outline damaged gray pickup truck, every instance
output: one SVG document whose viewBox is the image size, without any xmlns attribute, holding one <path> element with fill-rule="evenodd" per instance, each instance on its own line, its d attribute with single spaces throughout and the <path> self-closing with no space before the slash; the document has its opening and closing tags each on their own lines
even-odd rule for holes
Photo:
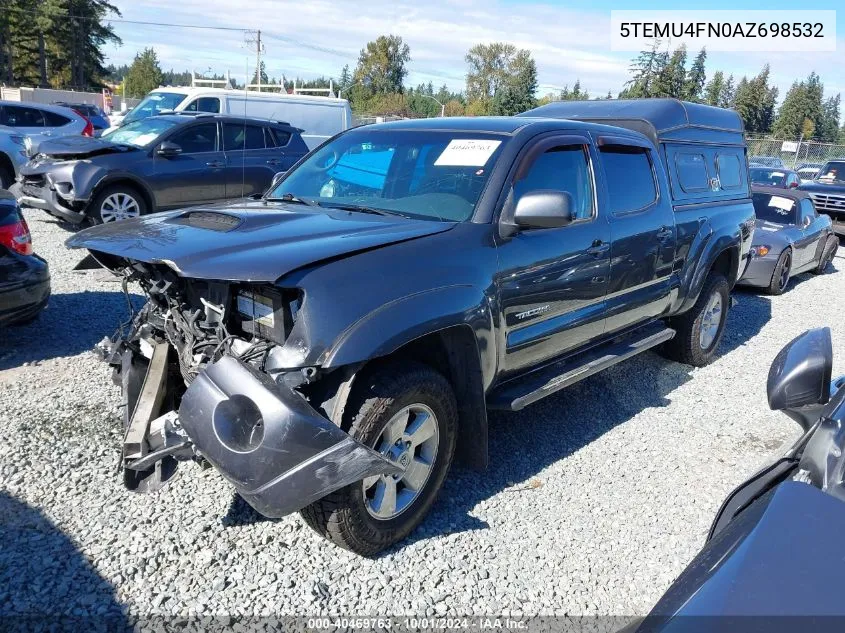
<svg viewBox="0 0 845 633">
<path fill-rule="evenodd" d="M 355 552 L 370 556 L 410 534 L 431 508 L 456 455 L 475 468 L 487 467 L 487 408 L 517 410 L 625 359 L 654 347 L 683 362 L 702 366 L 715 357 L 730 303 L 729 292 L 747 264 L 754 222 L 741 121 L 734 112 L 670 100 L 561 102 L 512 118 L 460 118 L 406 121 L 356 128 L 334 137 L 305 157 L 260 199 L 157 214 L 91 228 L 67 240 L 70 247 L 88 249 L 98 263 L 141 287 L 149 300 L 128 324 L 99 348 L 114 370 L 126 404 L 123 465 L 128 488 L 153 491 L 170 478 L 181 460 L 212 464 L 259 513 L 275 518 L 298 510 L 316 532 Z"/>
</svg>

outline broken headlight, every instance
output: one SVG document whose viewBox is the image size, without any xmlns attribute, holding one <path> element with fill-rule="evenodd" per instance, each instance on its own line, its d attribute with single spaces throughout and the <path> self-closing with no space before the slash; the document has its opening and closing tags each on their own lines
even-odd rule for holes
<svg viewBox="0 0 845 633">
<path fill-rule="evenodd" d="M 298 293 L 271 287 L 240 287 L 235 290 L 234 297 L 234 318 L 242 331 L 247 334 L 282 344 L 285 340 L 290 331 L 299 306 L 300 300 Z"/>
</svg>

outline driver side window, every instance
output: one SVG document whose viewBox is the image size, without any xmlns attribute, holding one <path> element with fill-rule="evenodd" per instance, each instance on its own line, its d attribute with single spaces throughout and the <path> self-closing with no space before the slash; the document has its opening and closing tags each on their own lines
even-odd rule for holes
<svg viewBox="0 0 845 633">
<path fill-rule="evenodd" d="M 818 215 L 812 201 L 806 198 L 801 201 L 801 226 L 805 227 L 814 221 Z"/>
<path fill-rule="evenodd" d="M 524 176 L 514 184 L 514 202 L 518 202 L 521 196 L 531 191 L 542 190 L 564 191 L 570 193 L 573 199 L 573 220 L 581 220 L 593 218 L 594 212 L 593 187 L 586 146 L 580 145 L 562 145 L 550 149 L 538 156 Z"/>
<path fill-rule="evenodd" d="M 172 135 L 168 140 L 181 148 L 183 154 L 190 154 L 216 151 L 217 137 L 217 123 L 203 123 L 205 124 L 194 125 L 186 129 Z"/>
</svg>

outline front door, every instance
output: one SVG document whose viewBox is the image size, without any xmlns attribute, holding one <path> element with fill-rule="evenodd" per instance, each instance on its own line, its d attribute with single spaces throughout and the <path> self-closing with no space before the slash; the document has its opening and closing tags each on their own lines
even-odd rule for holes
<svg viewBox="0 0 845 633">
<path fill-rule="evenodd" d="M 670 201 L 660 196 L 659 191 L 668 191 L 667 183 L 658 183 L 657 156 L 649 144 L 625 137 L 599 138 L 601 171 L 606 197 L 606 204 L 611 230 L 611 266 L 607 300 L 607 333 L 613 333 L 658 317 L 668 309 L 671 295 L 671 284 L 675 245 L 675 231 L 674 212 Z"/>
<path fill-rule="evenodd" d="M 818 261 L 821 256 L 827 234 L 824 230 L 826 223 L 822 221 L 815 209 L 813 202 L 808 198 L 804 198 L 799 201 L 798 211 L 799 215 L 799 227 L 802 232 L 801 237 L 795 244 L 795 250 L 793 268 L 794 270 L 812 267 Z"/>
<path fill-rule="evenodd" d="M 268 187 L 273 177 L 277 172 L 286 170 L 281 150 L 271 145 L 268 149 L 263 126 L 234 122 L 224 122 L 223 127 L 223 140 L 226 157 L 226 168 L 225 177 L 227 198 L 238 198 L 263 193 Z"/>
<path fill-rule="evenodd" d="M 154 172 L 150 180 L 150 185 L 156 198 L 156 208 L 163 209 L 205 203 L 223 199 L 225 195 L 225 183 L 223 178 L 226 166 L 225 157 L 218 139 L 218 125 L 216 121 L 205 120 L 177 130 L 164 140 L 178 145 L 182 152 L 173 157 L 162 157 L 154 153 Z"/>
<path fill-rule="evenodd" d="M 514 373 L 578 348 L 604 335 L 604 300 L 608 285 L 610 265 L 610 226 L 596 199 L 594 174 L 595 152 L 587 136 L 568 135 L 542 138 L 525 153 L 512 184 L 508 204 L 515 206 L 524 193 L 539 190 L 556 190 L 571 193 L 573 200 L 573 222 L 560 228 L 522 230 L 502 241 L 498 247 L 499 269 L 496 281 L 502 316 L 502 343 L 504 350 L 501 366 L 503 372 Z"/>
</svg>

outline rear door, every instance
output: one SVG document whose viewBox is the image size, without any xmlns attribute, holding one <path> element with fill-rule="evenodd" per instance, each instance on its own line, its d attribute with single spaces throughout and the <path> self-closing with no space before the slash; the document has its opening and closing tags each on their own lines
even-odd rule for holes
<svg viewBox="0 0 845 633">
<path fill-rule="evenodd" d="M 22 134 L 43 134 L 45 131 L 45 120 L 41 110 L 37 108 L 20 105 L 13 105 L 5 104 L 0 112 L 0 125 L 2 125 L 14 128 Z"/>
<path fill-rule="evenodd" d="M 669 309 L 676 238 L 673 207 L 667 196 L 660 195 L 666 188 L 665 176 L 655 150 L 648 141 L 620 136 L 599 136 L 598 140 L 602 179 L 611 235 L 611 266 L 607 300 L 607 314 L 606 333 L 612 333 L 658 317 Z"/>
<path fill-rule="evenodd" d="M 156 198 L 156 206 L 161 209 L 220 200 L 225 197 L 225 187 L 224 176 L 226 165 L 225 156 L 218 137 L 218 123 L 214 120 L 200 120 L 183 127 L 180 127 L 163 139 L 179 146 L 182 150 L 179 155 L 167 158 L 159 156 L 153 152 L 154 165 L 153 174 L 150 178 L 150 185 Z"/>
<path fill-rule="evenodd" d="M 264 126 L 245 122 L 227 121 L 222 124 L 223 146 L 226 158 L 225 181 L 225 194 L 227 198 L 243 197 L 265 192 L 276 172 L 284 170 L 279 149 L 273 146 L 268 147 L 268 136 Z"/>
<path fill-rule="evenodd" d="M 497 249 L 500 266 L 496 280 L 503 321 L 504 353 L 501 363 L 503 372 L 515 373 L 585 345 L 604 334 L 604 303 L 610 271 L 610 228 L 605 212 L 597 203 L 594 173 L 596 154 L 588 135 L 566 133 L 547 136 L 536 141 L 524 153 L 517 166 L 510 189 L 511 205 L 515 206 L 524 193 L 537 190 L 565 191 L 573 195 L 575 220 L 568 225 L 560 228 L 522 230 L 501 242 Z"/>
</svg>

